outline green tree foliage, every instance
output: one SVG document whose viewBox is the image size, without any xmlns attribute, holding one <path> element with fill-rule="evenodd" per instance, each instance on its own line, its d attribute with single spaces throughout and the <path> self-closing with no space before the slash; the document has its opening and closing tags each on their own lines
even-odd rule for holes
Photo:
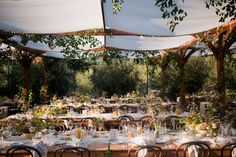
<svg viewBox="0 0 236 157">
<path fill-rule="evenodd" d="M 44 80 L 43 73 L 43 66 L 41 62 L 38 62 L 34 61 L 31 66 L 30 71 L 30 73 L 28 87 L 30 90 L 30 97 L 29 102 L 32 107 L 35 104 L 39 104 L 43 103 L 43 93 L 41 93 L 41 88 L 43 85 Z"/>
<path fill-rule="evenodd" d="M 203 89 L 204 85 L 208 82 L 209 77 L 211 77 L 212 73 L 212 65 L 208 64 L 205 59 L 206 58 L 195 57 L 191 57 L 188 61 L 185 66 L 185 76 L 184 81 L 187 95 L 188 94 L 190 94 L 195 93 Z M 168 91 L 168 97 L 173 100 L 177 100 L 176 99 L 179 95 L 179 88 L 178 84 L 179 80 L 179 75 L 177 63 L 173 60 L 171 60 L 171 61 L 167 67 L 167 71 Z M 161 72 L 159 68 L 158 68 L 154 74 L 151 80 L 151 82 L 152 86 L 158 89 L 161 89 L 162 80 L 161 79 Z"/>
<path fill-rule="evenodd" d="M 211 68 L 209 64 L 203 59 L 205 58 L 197 57 L 194 57 L 190 58 L 186 65 L 185 70 L 185 78 L 186 92 L 190 94 L 193 93 L 195 93 L 202 89 L 202 88 L 207 81 L 208 80 Z"/>
<path fill-rule="evenodd" d="M 55 94 L 59 96 L 59 97 L 64 96 L 70 92 L 74 90 L 75 90 L 76 85 L 75 78 L 75 74 L 73 70 L 69 69 L 67 65 L 65 60 L 60 60 L 54 64 L 49 70 L 49 92 L 51 95 L 51 96 Z"/>
<path fill-rule="evenodd" d="M 225 78 L 226 88 L 230 90 L 236 90 L 236 69 L 235 71 L 236 67 L 236 58 L 231 56 L 227 56 L 225 60 Z"/>
<path fill-rule="evenodd" d="M 93 72 L 91 69 L 90 70 L 82 72 L 77 72 L 76 75 L 76 79 L 77 91 L 82 94 L 93 94 L 94 91 L 93 90 L 94 85 L 93 84 L 90 78 Z"/>
<path fill-rule="evenodd" d="M 131 61 L 129 62 L 114 60 L 108 64 L 104 63 L 100 63 L 98 66 L 94 67 L 94 72 L 92 76 L 91 76 L 93 84 L 98 93 L 100 94 L 104 91 L 106 91 L 109 97 L 110 96 L 114 94 L 123 95 L 129 92 L 136 90 L 138 85 L 140 81 L 139 75 L 137 71 L 134 66 L 133 62 Z"/>
<path fill-rule="evenodd" d="M 187 16 L 187 12 L 181 8 L 181 5 L 186 1 L 182 0 L 179 0 L 180 2 L 173 0 L 156 0 L 156 4 L 155 4 L 162 12 L 162 16 L 164 19 L 168 19 L 168 24 L 171 31 L 174 31 L 175 27 L 182 21 L 183 21 L 186 16 Z M 219 22 L 225 22 L 225 21 L 227 18 L 232 20 L 235 19 L 236 15 L 235 8 L 236 10 L 236 1 L 234 0 L 205 0 L 205 4 L 208 9 L 211 7 L 215 8 L 215 12 L 220 18 L 219 17 Z"/>
<path fill-rule="evenodd" d="M 18 88 L 19 90 L 21 79 L 21 77 L 19 77 L 20 73 L 20 69 L 19 65 L 16 60 L 12 58 L 11 54 L 10 49 L 9 47 L 5 47 L 0 49 L 0 88 L 0 95 L 9 96 L 7 97 L 12 97 L 18 93 Z"/>
</svg>

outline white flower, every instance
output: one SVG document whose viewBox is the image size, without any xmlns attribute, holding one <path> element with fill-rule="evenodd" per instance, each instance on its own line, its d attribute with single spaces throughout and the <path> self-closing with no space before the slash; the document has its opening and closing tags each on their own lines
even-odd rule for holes
<svg viewBox="0 0 236 157">
<path fill-rule="evenodd" d="M 32 126 L 30 126 L 29 131 L 31 133 L 35 132 L 36 130 L 36 128 Z"/>
<path fill-rule="evenodd" d="M 217 127 L 218 126 L 214 123 L 211 124 L 212 128 L 212 129 L 216 129 Z"/>
</svg>

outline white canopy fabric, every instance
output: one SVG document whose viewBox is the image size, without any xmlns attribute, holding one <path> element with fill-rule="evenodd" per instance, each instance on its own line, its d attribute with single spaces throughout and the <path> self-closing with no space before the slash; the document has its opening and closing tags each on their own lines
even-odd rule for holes
<svg viewBox="0 0 236 157">
<path fill-rule="evenodd" d="M 14 36 L 10 38 L 9 39 L 9 40 L 14 41 L 23 46 L 34 49 L 42 51 L 62 51 L 63 47 L 58 47 L 58 46 L 52 49 L 46 44 L 41 42 L 38 42 L 36 43 L 32 41 L 28 41 L 25 46 L 21 43 L 21 39 L 22 40 L 20 36 Z M 104 36 L 94 36 L 94 38 L 96 38 L 100 43 L 101 44 L 97 45 L 98 46 L 93 48 L 97 48 L 100 47 L 104 45 Z M 88 44 L 84 46 L 80 45 L 79 44 L 79 49 L 84 50 L 88 50 L 90 49 L 89 45 L 90 47 L 89 42 Z"/>
<path fill-rule="evenodd" d="M 166 37 L 146 37 L 140 36 L 142 37 L 136 36 L 105 36 L 106 40 L 105 39 L 104 41 L 104 36 L 94 36 L 101 44 L 96 47 L 93 48 L 93 49 L 101 47 L 104 43 L 106 41 L 106 47 L 110 47 L 125 50 L 159 50 L 171 48 L 175 48 L 188 41 L 192 39 L 194 39 L 194 37 L 189 35 L 189 36 Z M 44 43 L 39 42 L 35 43 L 31 41 L 27 42 L 24 46 L 21 42 L 21 37 L 19 36 L 14 36 L 10 38 L 9 39 L 9 40 L 14 41 L 23 46 L 33 49 L 45 52 L 48 56 L 51 56 L 59 58 L 63 58 L 63 54 L 59 55 L 59 52 L 63 50 L 63 47 L 56 47 L 52 49 L 46 44 Z M 81 46 L 80 48 L 84 50 L 88 50 L 90 49 L 89 45 L 85 45 L 87 46 Z M 52 53 L 55 52 L 55 54 Z"/>
<path fill-rule="evenodd" d="M 134 36 L 116 36 L 110 37 L 112 36 L 106 36 L 106 45 L 107 47 L 111 47 L 119 49 L 132 50 L 159 50 L 171 48 L 175 48 L 188 41 L 195 38 L 193 36 L 189 36 L 171 37 L 146 37 L 140 36 L 142 37 Z M 44 43 L 38 42 L 36 43 L 32 41 L 28 41 L 26 45 L 21 44 L 21 37 L 19 36 L 14 36 L 8 39 L 14 41 L 15 41 L 21 45 L 27 47 L 34 49 L 45 51 L 60 51 L 64 48 L 62 47 L 56 47 L 52 49 L 46 44 Z M 98 48 L 104 45 L 104 36 L 94 36 L 101 44 L 93 48 Z M 89 45 L 84 45 L 86 46 L 81 46 L 80 49 L 86 50 L 90 49 Z"/>
<path fill-rule="evenodd" d="M 102 15 L 101 4 L 100 0 L 38 0 L 0 0 L 0 30 L 20 32 L 27 33 L 56 33 L 71 32 L 89 29 L 98 28 L 103 28 L 103 20 Z"/>
<path fill-rule="evenodd" d="M 169 37 L 152 37 L 134 36 L 111 36 L 113 37 L 107 36 L 106 39 L 106 46 L 111 47 L 122 49 L 131 50 L 160 50 L 172 48 L 175 48 L 188 41 L 194 38 L 194 37 L 189 35 L 187 36 Z"/>
<path fill-rule="evenodd" d="M 125 50 L 160 50 L 178 47 L 192 38 L 191 34 L 206 31 L 223 24 L 218 22 L 219 18 L 215 13 L 215 9 L 207 9 L 205 6 L 205 0 L 186 0 L 183 4 L 182 0 L 175 0 L 188 14 L 186 18 L 177 26 L 174 32 L 170 31 L 166 20 L 162 19 L 162 14 L 158 7 L 155 4 L 156 0 L 125 0 L 122 6 L 121 11 L 116 14 L 113 14 L 111 0 L 107 0 L 105 4 L 98 0 L 52 0 L 0 0 L 0 30 L 7 31 L 13 31 L 23 33 L 36 33 L 40 34 L 59 33 L 64 33 L 73 32 L 91 29 L 101 29 L 106 28 L 123 32 L 136 34 L 136 36 L 124 35 L 116 35 L 99 37 L 102 45 L 105 47 L 112 47 Z M 27 42 L 26 47 L 44 51 L 53 56 L 53 52 L 55 52 L 57 57 L 62 48 L 58 47 L 51 49 L 45 44 L 39 43 Z M 20 43 L 21 39 L 16 36 L 9 39 Z M 87 50 L 90 48 L 81 46 L 81 49 Z"/>
<path fill-rule="evenodd" d="M 141 34 L 149 35 L 168 36 L 184 35 L 188 34 L 192 34 L 205 31 L 216 27 L 223 24 L 218 22 L 219 18 L 215 13 L 215 9 L 213 8 L 207 9 L 205 5 L 205 0 L 184 0 L 184 4 L 182 0 L 175 0 L 179 5 L 182 8 L 187 12 L 187 17 L 178 25 L 176 27 L 175 31 L 172 33 L 167 25 L 167 20 L 162 19 L 162 13 L 159 9 L 155 4 L 156 0 L 126 0 L 122 6 L 121 11 L 116 14 L 112 14 L 112 5 L 111 1 L 107 1 L 104 5 L 105 19 L 105 24 L 107 28 L 115 29 L 126 32 Z"/>
<path fill-rule="evenodd" d="M 100 0 L 52 0 L 54 1 L 46 0 L 0 0 L 0 30 L 30 33 L 61 33 L 85 30 L 89 29 L 102 28 L 104 27 L 121 31 L 148 35 L 171 36 L 190 34 L 205 31 L 223 24 L 218 22 L 219 18 L 215 13 L 215 9 L 207 9 L 205 6 L 205 0 L 189 0 L 182 2 L 182 0 L 175 0 L 188 14 L 184 21 L 179 24 L 174 32 L 170 31 L 166 20 L 163 20 L 161 11 L 159 9 L 155 4 L 156 0 L 125 0 L 125 1 L 120 12 L 113 14 L 112 9 L 112 4 L 111 0 L 107 0 L 103 5 L 104 12 L 102 12 L 102 5 Z M 104 15 L 104 21 L 103 21 L 103 13 Z"/>
</svg>

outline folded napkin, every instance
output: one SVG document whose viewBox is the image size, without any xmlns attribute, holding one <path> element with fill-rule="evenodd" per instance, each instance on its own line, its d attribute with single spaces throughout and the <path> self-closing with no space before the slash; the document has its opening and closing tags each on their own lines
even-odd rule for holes
<svg viewBox="0 0 236 157">
<path fill-rule="evenodd" d="M 232 157 L 236 157 L 236 148 L 234 148 L 232 152 Z"/>
<path fill-rule="evenodd" d="M 79 142 L 79 146 L 84 148 L 88 148 L 88 146 L 93 142 L 91 141 L 93 140 L 89 139 L 84 138 L 86 139 L 81 139 Z"/>
<path fill-rule="evenodd" d="M 189 157 L 198 157 L 198 150 L 199 150 L 198 146 L 191 145 L 193 146 L 188 147 L 188 153 Z"/>
<path fill-rule="evenodd" d="M 45 135 L 41 138 L 42 142 L 49 146 L 52 146 L 54 144 L 55 140 L 55 138 L 53 134 L 49 134 Z"/>
<path fill-rule="evenodd" d="M 138 136 L 139 137 L 136 137 L 132 139 L 131 140 L 132 143 L 142 146 L 147 144 L 146 143 L 144 139 L 142 137 Z M 143 149 L 138 152 L 138 157 L 147 157 L 148 153 L 147 149 Z"/>
<path fill-rule="evenodd" d="M 38 151 L 39 149 L 40 154 L 41 152 L 42 157 L 47 157 L 48 148 L 46 144 L 41 141 L 40 142 L 34 145 L 33 147 L 37 149 Z M 35 157 L 39 157 L 38 156 L 36 153 L 32 155 Z"/>
</svg>

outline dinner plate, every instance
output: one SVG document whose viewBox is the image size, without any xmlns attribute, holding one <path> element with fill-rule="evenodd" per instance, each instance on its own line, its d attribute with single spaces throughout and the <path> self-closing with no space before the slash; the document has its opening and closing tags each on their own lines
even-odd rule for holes
<svg viewBox="0 0 236 157">
<path fill-rule="evenodd" d="M 232 141 L 236 142 L 236 136 L 232 136 L 231 139 Z"/>
<path fill-rule="evenodd" d="M 222 137 L 217 137 L 215 141 L 218 145 L 219 144 L 223 145 L 228 143 L 228 140 L 226 138 Z"/>
<path fill-rule="evenodd" d="M 66 144 L 66 141 L 62 140 L 58 140 L 54 141 L 54 144 L 58 145 L 62 144 Z"/>
</svg>

